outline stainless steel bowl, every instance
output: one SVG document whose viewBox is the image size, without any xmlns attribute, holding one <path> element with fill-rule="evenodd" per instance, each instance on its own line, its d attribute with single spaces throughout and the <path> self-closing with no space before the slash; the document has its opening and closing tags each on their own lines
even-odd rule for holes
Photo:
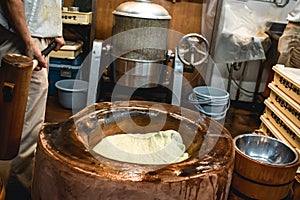
<svg viewBox="0 0 300 200">
<path fill-rule="evenodd" d="M 235 137 L 234 142 L 236 150 L 247 157 L 256 161 L 262 163 L 278 166 L 285 166 L 290 165 L 298 161 L 298 155 L 296 151 L 291 147 L 280 141 L 274 138 L 268 136 L 253 134 L 244 134 Z"/>
<path fill-rule="evenodd" d="M 79 7 L 75 7 L 71 6 L 69 8 L 68 6 L 68 11 L 71 12 L 79 12 Z"/>
</svg>

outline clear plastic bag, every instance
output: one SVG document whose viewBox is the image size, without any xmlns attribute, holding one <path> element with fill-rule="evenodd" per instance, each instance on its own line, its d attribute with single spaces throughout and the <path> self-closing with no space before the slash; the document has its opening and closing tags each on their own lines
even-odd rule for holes
<svg viewBox="0 0 300 200">
<path fill-rule="evenodd" d="M 217 41 L 215 55 L 214 60 L 217 62 L 223 62 L 227 63 L 234 62 L 241 62 L 255 60 L 265 59 L 264 47 L 262 43 L 268 39 L 268 36 L 264 33 L 267 28 L 266 24 L 266 20 L 265 16 L 258 15 L 256 11 L 249 8 L 246 4 L 246 2 L 236 1 L 229 1 L 225 3 L 224 2 L 221 18 L 219 29 L 219 36 Z"/>
</svg>

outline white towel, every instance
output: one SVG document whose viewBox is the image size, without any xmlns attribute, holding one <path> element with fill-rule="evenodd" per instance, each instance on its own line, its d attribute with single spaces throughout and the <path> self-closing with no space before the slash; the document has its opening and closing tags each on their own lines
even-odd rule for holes
<svg viewBox="0 0 300 200">
<path fill-rule="evenodd" d="M 104 137 L 93 149 L 95 152 L 103 156 L 114 160 L 132 163 L 143 164 L 169 164 L 182 161 L 188 158 L 188 154 L 184 153 L 186 149 L 183 143 L 181 136 L 177 131 L 171 130 L 165 130 L 167 131 L 162 131 L 142 134 L 138 133 L 134 134 L 131 133 L 127 134 L 120 134 Z"/>
</svg>

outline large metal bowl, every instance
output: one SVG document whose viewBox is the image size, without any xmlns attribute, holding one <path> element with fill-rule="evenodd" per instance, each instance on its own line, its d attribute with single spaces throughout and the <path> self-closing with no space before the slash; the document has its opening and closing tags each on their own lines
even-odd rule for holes
<svg viewBox="0 0 300 200">
<path fill-rule="evenodd" d="M 278 140 L 267 136 L 254 134 L 245 134 L 235 137 L 234 141 L 237 152 L 238 151 L 251 159 L 255 160 L 255 161 L 263 163 L 272 165 L 283 166 L 290 165 L 298 161 L 298 154 L 293 148 Z"/>
</svg>

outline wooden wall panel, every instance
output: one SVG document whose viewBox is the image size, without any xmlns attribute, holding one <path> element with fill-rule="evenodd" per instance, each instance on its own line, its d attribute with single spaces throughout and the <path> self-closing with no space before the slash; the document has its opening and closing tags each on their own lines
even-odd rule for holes
<svg viewBox="0 0 300 200">
<path fill-rule="evenodd" d="M 74 5 L 73 4 L 73 0 L 64 0 L 64 6 L 67 7 Z"/>
</svg>

